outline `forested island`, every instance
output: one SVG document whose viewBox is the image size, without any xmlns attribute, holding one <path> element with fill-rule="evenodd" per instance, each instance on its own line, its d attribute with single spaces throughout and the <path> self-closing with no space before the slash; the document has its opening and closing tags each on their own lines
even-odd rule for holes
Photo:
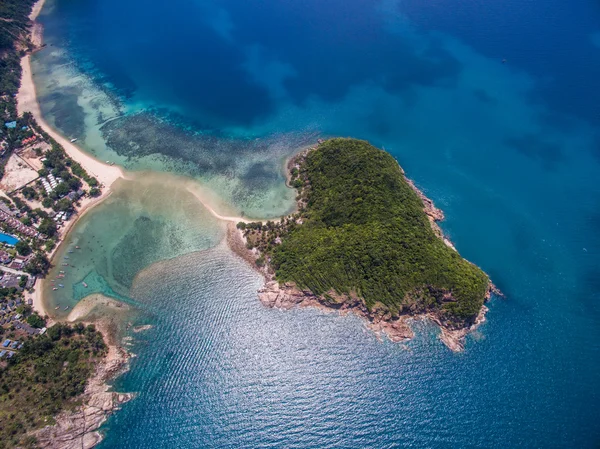
<svg viewBox="0 0 600 449">
<path fill-rule="evenodd" d="M 259 295 L 264 303 L 271 306 L 288 307 L 297 304 L 317 305 L 356 312 L 368 318 L 373 328 L 386 332 L 395 342 L 413 336 L 406 319 L 421 316 L 430 318 L 442 327 L 442 339 L 451 349 L 461 350 L 463 336 L 482 320 L 486 309 L 484 305 L 493 287 L 489 277 L 478 267 L 462 258 L 442 233 L 435 222 L 444 216 L 405 176 L 397 161 L 388 153 L 360 140 L 336 138 L 324 142 L 295 156 L 288 165 L 290 185 L 297 189 L 298 212 L 277 222 L 255 223 L 239 223 L 237 227 L 242 231 L 246 247 L 258 268 L 267 276 L 269 282 Z"/>
</svg>

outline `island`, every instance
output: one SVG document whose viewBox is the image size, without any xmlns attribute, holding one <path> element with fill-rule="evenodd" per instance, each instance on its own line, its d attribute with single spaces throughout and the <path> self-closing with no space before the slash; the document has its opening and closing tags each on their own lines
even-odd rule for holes
<svg viewBox="0 0 600 449">
<path fill-rule="evenodd" d="M 231 246 L 259 269 L 267 279 L 265 287 L 259 291 L 260 301 L 271 307 L 291 307 L 297 305 L 311 305 L 353 312 L 367 318 L 372 328 L 386 333 L 394 342 L 412 338 L 413 333 L 409 325 L 411 318 L 429 318 L 441 327 L 441 339 L 452 350 L 462 350 L 465 335 L 483 321 L 487 309 L 484 304 L 495 288 L 487 275 L 477 266 L 461 257 L 437 224 L 445 216 L 406 177 L 398 162 L 388 153 L 360 140 L 343 138 L 333 138 L 301 152 L 290 160 L 287 166 L 289 184 L 297 190 L 297 212 L 278 221 L 238 223 L 237 228 L 244 245 L 233 235 L 230 239 Z"/>
</svg>

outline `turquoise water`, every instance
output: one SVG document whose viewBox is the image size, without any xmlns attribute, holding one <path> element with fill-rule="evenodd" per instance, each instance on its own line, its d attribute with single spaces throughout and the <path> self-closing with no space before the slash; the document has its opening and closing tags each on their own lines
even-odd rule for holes
<svg viewBox="0 0 600 449">
<path fill-rule="evenodd" d="M 10 235 L 2 233 L 0 233 L 0 242 L 6 243 L 13 246 L 20 241 L 16 238 Z"/>
<path fill-rule="evenodd" d="M 262 279 L 218 242 L 223 232 L 213 221 L 192 215 L 203 210 L 192 198 L 165 211 L 126 193 L 140 190 L 124 186 L 117 207 L 108 202 L 80 222 L 73 233 L 91 250 L 74 264 L 79 270 L 58 301 L 73 304 L 84 295 L 78 282 L 93 271 L 94 289 L 129 303 L 139 311 L 138 324 L 153 324 L 152 330 L 134 335 L 132 370 L 117 381 L 116 388 L 140 393 L 106 424 L 103 448 L 218 447 L 381 448 L 414 447 L 596 447 L 600 442 L 600 427 L 595 419 L 600 401 L 599 252 L 600 88 L 600 4 L 584 0 L 535 2 L 420 2 L 415 0 L 248 2 L 225 0 L 164 3 L 140 0 L 75 2 L 58 0 L 48 3 L 42 16 L 49 48 L 36 54 L 32 63 L 45 117 L 66 135 L 78 137 L 88 151 L 136 171 L 169 172 L 195 179 L 221 197 L 225 211 L 272 217 L 291 209 L 294 193 L 284 187 L 281 166 L 288 154 L 321 136 L 338 135 L 365 138 L 391 152 L 414 180 L 447 214 L 443 226 L 462 254 L 485 269 L 508 297 L 491 301 L 488 322 L 468 339 L 464 354 L 451 354 L 436 338 L 436 329 L 422 322 L 416 339 L 402 346 L 380 341 L 357 319 L 311 310 L 279 311 L 262 308 L 255 295 Z M 186 235 L 181 250 L 171 251 L 167 242 L 176 235 Z M 180 183 L 174 181 L 162 190 L 167 194 Z M 164 185 L 157 174 L 146 182 Z M 183 222 L 177 213 L 193 214 Z"/>
</svg>

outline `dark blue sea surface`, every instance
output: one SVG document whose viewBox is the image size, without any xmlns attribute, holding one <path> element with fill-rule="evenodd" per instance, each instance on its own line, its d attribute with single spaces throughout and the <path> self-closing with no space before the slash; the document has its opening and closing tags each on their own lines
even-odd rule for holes
<svg viewBox="0 0 600 449">
<path fill-rule="evenodd" d="M 492 299 L 487 321 L 467 342 L 465 353 L 452 354 L 436 339 L 436 328 L 421 322 L 416 340 L 401 345 L 379 340 L 358 319 L 304 309 L 285 312 L 263 308 L 255 296 L 262 279 L 222 246 L 174 258 L 168 265 L 150 266 L 139 274 L 129 293 L 153 329 L 136 335 L 131 370 L 117 381 L 116 388 L 139 395 L 106 423 L 103 448 L 218 448 L 597 447 L 600 443 L 600 237 L 600 2 L 589 0 L 506 1 L 332 0 L 248 1 L 52 0 L 41 15 L 48 47 L 33 58 L 43 114 L 62 132 L 78 137 L 88 151 L 133 170 L 152 169 L 192 176 L 222 195 L 233 209 L 274 216 L 289 209 L 291 197 L 282 190 L 281 161 L 295 149 L 322 136 L 350 136 L 367 139 L 394 154 L 408 174 L 447 215 L 443 227 L 462 255 L 485 269 L 507 297 Z"/>
</svg>

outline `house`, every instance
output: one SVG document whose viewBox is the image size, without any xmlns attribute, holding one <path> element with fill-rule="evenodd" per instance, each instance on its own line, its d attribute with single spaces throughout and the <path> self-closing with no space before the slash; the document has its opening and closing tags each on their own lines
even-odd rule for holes
<svg viewBox="0 0 600 449">
<path fill-rule="evenodd" d="M 13 341 L 13 342 L 10 346 L 10 348 L 15 349 L 18 347 L 19 343 L 18 341 Z"/>
<path fill-rule="evenodd" d="M 18 322 L 14 324 L 15 329 L 20 329 L 24 331 L 29 335 L 33 335 L 42 334 L 46 331 L 46 328 L 40 329 L 33 328 L 33 327 L 26 323 L 20 322 Z"/>
<path fill-rule="evenodd" d="M 7 204 L 2 201 L 0 201 L 0 210 L 8 214 L 14 215 L 14 211 L 13 213 L 10 208 Z"/>
<path fill-rule="evenodd" d="M 11 268 L 18 270 L 22 270 L 26 264 L 28 260 L 27 258 L 19 257 L 21 256 L 16 256 L 13 261 L 9 266 Z"/>
<path fill-rule="evenodd" d="M 12 260 L 10 254 L 9 254 L 5 251 L 1 251 L 0 249 L 0 263 L 7 264 L 11 262 Z"/>
<path fill-rule="evenodd" d="M 3 358 L 7 352 L 6 350 L 2 350 L 1 352 L 0 350 L 0 358 Z"/>
<path fill-rule="evenodd" d="M 11 341 L 11 340 L 8 339 L 4 341 L 2 345 L 2 347 L 6 348 L 7 347 L 10 345 Z"/>
<path fill-rule="evenodd" d="M 19 289 L 21 289 L 19 285 L 19 280 L 20 282 L 19 276 L 12 274 L 5 274 L 3 278 L 0 281 L 0 286 L 5 288 L 9 288 L 13 287 Z M 11 306 L 11 302 L 9 302 L 9 308 L 11 309 L 15 306 L 14 301 Z"/>
<path fill-rule="evenodd" d="M 12 121 L 10 122 L 5 122 L 5 127 L 11 129 L 15 129 L 17 124 L 16 121 Z"/>
</svg>

